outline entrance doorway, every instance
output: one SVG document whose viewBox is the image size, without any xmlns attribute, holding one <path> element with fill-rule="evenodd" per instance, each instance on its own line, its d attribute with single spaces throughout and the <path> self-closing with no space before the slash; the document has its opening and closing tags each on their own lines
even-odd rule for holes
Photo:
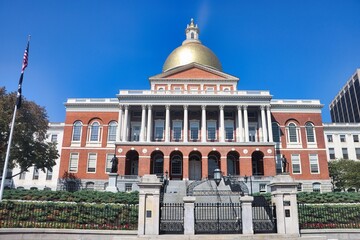
<svg viewBox="0 0 360 240">
<path fill-rule="evenodd" d="M 201 180 L 201 176 L 202 174 L 201 170 L 202 166 L 201 163 L 201 155 L 200 155 L 197 153 L 191 153 L 189 157 L 189 180 Z"/>
</svg>

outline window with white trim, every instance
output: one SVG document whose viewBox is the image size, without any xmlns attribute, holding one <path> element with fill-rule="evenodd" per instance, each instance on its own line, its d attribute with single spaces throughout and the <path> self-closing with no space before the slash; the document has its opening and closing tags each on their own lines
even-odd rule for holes
<svg viewBox="0 0 360 240">
<path fill-rule="evenodd" d="M 355 148 L 356 158 L 356 159 L 360 160 L 360 148 Z"/>
<path fill-rule="evenodd" d="M 87 172 L 90 173 L 95 173 L 96 171 L 96 161 L 97 157 L 96 153 L 89 153 L 88 157 Z"/>
<path fill-rule="evenodd" d="M 19 178 L 20 180 L 24 180 L 26 176 L 26 171 L 24 171 L 20 173 Z"/>
<path fill-rule="evenodd" d="M 226 140 L 233 140 L 234 138 L 234 121 L 232 120 L 226 120 L 225 123 L 225 136 Z"/>
<path fill-rule="evenodd" d="M 353 135 L 353 141 L 355 142 L 359 142 L 359 135 Z"/>
<path fill-rule="evenodd" d="M 100 124 L 97 122 L 93 122 L 90 126 L 90 136 L 89 141 L 92 142 L 97 142 L 101 139 L 99 138 L 100 136 Z"/>
<path fill-rule="evenodd" d="M 108 126 L 108 141 L 116 141 L 117 124 L 117 122 L 115 121 L 111 121 Z"/>
<path fill-rule="evenodd" d="M 46 176 L 46 180 L 52 180 L 53 172 L 52 170 L 48 169 L 47 168 Z"/>
<path fill-rule="evenodd" d="M 319 169 L 318 156 L 317 154 L 309 154 L 310 165 L 310 169 L 311 173 L 319 173 Z"/>
<path fill-rule="evenodd" d="M 340 135 L 340 142 L 346 142 L 346 136 L 344 135 Z"/>
<path fill-rule="evenodd" d="M 305 125 L 307 140 L 308 143 L 315 143 L 315 136 L 314 125 L 311 123 L 309 122 L 305 124 Z"/>
<path fill-rule="evenodd" d="M 78 167 L 79 153 L 71 153 L 70 155 L 69 168 L 69 172 L 73 173 L 78 171 Z"/>
<path fill-rule="evenodd" d="M 289 123 L 287 127 L 288 138 L 288 142 L 291 143 L 297 143 L 301 142 L 299 140 L 299 130 L 296 124 L 294 123 Z"/>
<path fill-rule="evenodd" d="M 301 167 L 300 154 L 292 154 L 291 156 L 292 170 L 293 174 L 300 174 L 301 172 Z"/>
<path fill-rule="evenodd" d="M 272 124 L 273 140 L 275 142 L 280 142 L 280 128 L 278 123 L 277 122 L 273 122 Z"/>
<path fill-rule="evenodd" d="M 155 120 L 155 128 L 154 135 L 155 133 L 154 138 L 156 140 L 163 140 L 164 136 L 164 120 Z"/>
<path fill-rule="evenodd" d="M 58 136 L 57 134 L 52 134 L 51 137 L 51 142 L 57 142 Z"/>
<path fill-rule="evenodd" d="M 190 139 L 193 140 L 198 140 L 199 138 L 199 121 L 190 121 Z"/>
<path fill-rule="evenodd" d="M 174 120 L 173 122 L 173 126 L 171 127 L 173 127 L 172 131 L 173 135 L 173 140 L 178 141 L 182 139 L 182 121 L 180 120 Z"/>
<path fill-rule="evenodd" d="M 105 171 L 106 173 L 110 173 L 111 171 L 112 166 L 112 162 L 111 161 L 114 155 L 115 154 L 107 154 L 106 157 L 106 162 Z"/>
<path fill-rule="evenodd" d="M 82 124 L 81 121 L 76 121 L 73 126 L 72 142 L 73 141 L 80 141 L 81 139 L 82 128 Z"/>
<path fill-rule="evenodd" d="M 342 148 L 342 151 L 343 159 L 349 159 L 348 150 L 347 148 Z"/>
<path fill-rule="evenodd" d="M 210 93 L 214 92 L 214 87 L 207 87 L 206 90 L 206 92 L 210 92 Z"/>
<path fill-rule="evenodd" d="M 212 120 L 208 120 L 210 121 L 207 121 L 207 136 L 208 140 L 216 140 L 216 121 Z"/>
<path fill-rule="evenodd" d="M 141 123 L 139 122 L 132 122 L 131 125 L 131 141 L 139 141 L 141 127 Z"/>
<path fill-rule="evenodd" d="M 335 159 L 335 152 L 334 148 L 329 148 L 329 159 Z"/>
<path fill-rule="evenodd" d="M 327 141 L 329 142 L 333 142 L 333 136 L 331 135 L 327 135 Z"/>
<path fill-rule="evenodd" d="M 174 175 L 181 175 L 182 171 L 182 160 L 180 156 L 179 155 L 175 155 L 171 160 L 171 174 Z"/>
<path fill-rule="evenodd" d="M 39 178 L 39 171 L 37 167 L 35 166 L 34 165 L 33 174 L 33 180 L 38 180 Z"/>
<path fill-rule="evenodd" d="M 321 183 L 314 183 L 312 184 L 313 188 L 313 192 L 321 192 Z"/>
</svg>

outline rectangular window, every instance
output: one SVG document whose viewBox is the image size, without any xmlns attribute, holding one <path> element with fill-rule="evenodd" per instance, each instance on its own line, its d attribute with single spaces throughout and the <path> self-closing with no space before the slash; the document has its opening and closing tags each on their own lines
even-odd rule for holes
<svg viewBox="0 0 360 240">
<path fill-rule="evenodd" d="M 346 138 L 345 135 L 340 135 L 340 142 L 346 142 Z"/>
<path fill-rule="evenodd" d="M 300 192 L 302 191 L 302 184 L 300 182 L 297 186 L 297 191 Z"/>
<path fill-rule="evenodd" d="M 259 184 L 259 191 L 262 192 L 266 192 L 266 184 Z"/>
<path fill-rule="evenodd" d="M 112 161 L 113 155 L 114 154 L 107 154 L 106 159 L 106 167 L 105 171 L 106 173 L 110 173 L 111 172 L 112 164 L 111 159 Z"/>
<path fill-rule="evenodd" d="M 343 159 L 349 159 L 348 152 L 347 148 L 342 148 Z"/>
<path fill-rule="evenodd" d="M 138 123 L 134 124 L 131 125 L 133 125 L 131 129 L 131 141 L 139 141 L 140 131 L 140 125 L 137 125 Z"/>
<path fill-rule="evenodd" d="M 318 156 L 317 154 L 309 154 L 310 164 L 310 169 L 311 173 L 319 173 L 319 169 Z"/>
<path fill-rule="evenodd" d="M 208 137 L 207 135 L 208 140 L 215 140 L 216 138 L 216 121 L 208 121 L 207 124 L 207 131 Z"/>
<path fill-rule="evenodd" d="M 225 121 L 225 134 L 226 140 L 233 140 L 234 138 L 234 126 L 233 121 L 227 120 L 229 121 Z"/>
<path fill-rule="evenodd" d="M 58 135 L 57 134 L 53 134 L 52 136 L 51 134 L 51 142 L 57 142 Z"/>
<path fill-rule="evenodd" d="M 360 148 L 355 148 L 356 155 L 356 159 L 360 160 Z"/>
<path fill-rule="evenodd" d="M 20 181 L 21 180 L 24 180 L 26 175 L 26 171 L 23 171 L 19 176 Z"/>
<path fill-rule="evenodd" d="M 155 140 L 162 140 L 164 135 L 164 121 L 162 120 L 160 121 L 156 121 L 155 124 Z"/>
<path fill-rule="evenodd" d="M 190 139 L 193 140 L 198 140 L 199 136 L 199 122 L 197 121 L 191 121 L 190 124 Z"/>
<path fill-rule="evenodd" d="M 117 125 L 113 123 L 109 123 L 111 124 L 108 127 L 108 141 L 116 141 L 116 137 Z"/>
<path fill-rule="evenodd" d="M 182 139 L 182 121 L 173 121 L 173 138 L 176 142 L 177 141 Z"/>
<path fill-rule="evenodd" d="M 132 183 L 125 183 L 125 192 L 131 192 L 132 190 Z"/>
<path fill-rule="evenodd" d="M 78 166 L 79 154 L 77 153 L 72 153 L 71 152 L 70 157 L 69 172 L 77 172 L 78 170 Z"/>
<path fill-rule="evenodd" d="M 295 174 L 300 174 L 301 172 L 301 168 L 300 155 L 298 154 L 292 154 L 291 156 L 292 168 L 292 172 Z"/>
<path fill-rule="evenodd" d="M 359 142 L 359 135 L 353 135 L 353 141 L 355 142 Z"/>
<path fill-rule="evenodd" d="M 48 169 L 46 173 L 46 180 L 52 180 L 52 174 L 53 174 L 52 170 Z"/>
<path fill-rule="evenodd" d="M 88 163 L 87 172 L 91 173 L 95 173 L 96 171 L 96 161 L 97 155 L 94 153 L 90 153 L 88 156 Z"/>
<path fill-rule="evenodd" d="M 327 135 L 327 141 L 329 142 L 333 142 L 333 136 L 331 135 Z"/>
<path fill-rule="evenodd" d="M 335 152 L 334 148 L 329 148 L 329 159 L 335 159 Z"/>
<path fill-rule="evenodd" d="M 214 92 L 214 87 L 207 87 L 206 90 L 206 92 Z"/>
<path fill-rule="evenodd" d="M 34 167 L 33 174 L 33 180 L 38 180 L 39 178 L 39 171 L 37 167 Z"/>
</svg>

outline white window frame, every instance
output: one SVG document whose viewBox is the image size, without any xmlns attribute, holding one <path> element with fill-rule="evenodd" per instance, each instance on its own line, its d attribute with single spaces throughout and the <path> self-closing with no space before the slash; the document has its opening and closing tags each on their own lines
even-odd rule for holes
<svg viewBox="0 0 360 240">
<path fill-rule="evenodd" d="M 97 153 L 90 153 L 88 154 L 87 165 L 87 173 L 96 173 L 97 157 Z M 92 171 L 88 170 L 90 169 L 95 169 Z"/>
<path fill-rule="evenodd" d="M 301 161 L 300 154 L 291 154 L 291 159 L 292 169 L 292 173 L 295 174 L 302 174 Z M 297 163 L 299 167 L 299 172 L 294 172 L 294 167 Z"/>
<path fill-rule="evenodd" d="M 209 93 L 214 93 L 215 91 L 215 87 L 206 87 L 206 92 Z"/>
<path fill-rule="evenodd" d="M 342 158 L 345 159 L 349 159 L 349 153 L 348 148 L 343 148 L 341 149 L 342 151 Z M 347 157 L 344 156 L 347 155 Z"/>
<path fill-rule="evenodd" d="M 69 164 L 69 172 L 72 173 L 77 173 L 78 171 L 79 155 L 79 153 L 70 153 Z M 73 169 L 75 170 L 72 170 Z"/>
<path fill-rule="evenodd" d="M 171 174 L 175 176 L 179 176 L 182 175 L 182 157 L 180 155 L 176 155 L 172 157 L 171 162 Z M 174 164 L 176 164 L 175 161 L 178 161 L 180 164 L 180 168 L 179 168 L 180 170 L 178 174 L 178 172 L 174 172 Z"/>
<path fill-rule="evenodd" d="M 182 126 L 182 120 L 173 120 L 172 129 L 172 139 L 176 141 L 181 141 L 183 139 L 182 136 L 183 135 L 182 132 L 183 131 Z M 176 137 L 175 134 L 175 130 L 176 128 L 180 128 L 180 138 L 174 138 Z"/>
<path fill-rule="evenodd" d="M 97 143 L 100 142 L 101 136 L 101 126 L 99 122 L 97 121 L 92 122 L 89 126 L 89 134 L 88 141 L 93 143 Z M 95 133 L 94 128 L 97 127 L 97 129 Z"/>
<path fill-rule="evenodd" d="M 305 128 L 307 143 L 310 144 L 308 143 L 312 144 L 316 144 L 316 136 L 314 123 L 313 125 L 311 122 L 308 122 L 305 124 Z"/>
<path fill-rule="evenodd" d="M 328 149 L 329 153 L 329 159 L 331 160 L 335 160 L 336 159 L 335 152 L 335 148 L 330 148 Z M 333 158 L 330 157 L 333 155 Z"/>
<path fill-rule="evenodd" d="M 141 122 L 131 122 L 131 141 L 135 142 L 139 142 L 140 140 L 141 124 Z M 140 129 L 138 131 L 136 130 L 135 132 L 135 128 L 136 128 Z M 139 134 L 134 134 L 134 133 L 138 133 Z"/>
<path fill-rule="evenodd" d="M 321 183 L 317 182 L 313 183 L 312 186 L 313 192 L 321 192 Z"/>
<path fill-rule="evenodd" d="M 81 140 L 82 133 L 82 129 L 83 125 L 81 121 L 76 121 L 76 123 L 75 121 L 73 125 L 72 138 L 72 142 L 80 142 Z M 76 140 L 73 139 L 76 137 Z M 78 141 L 77 139 L 78 136 Z"/>
<path fill-rule="evenodd" d="M 217 121 L 215 120 L 207 120 L 206 131 L 207 129 L 207 140 L 212 141 L 216 141 L 217 139 Z M 212 129 L 210 128 L 214 128 L 214 139 L 210 138 L 210 133 L 209 129 Z"/>
<path fill-rule="evenodd" d="M 159 141 L 164 140 L 165 128 L 164 123 L 165 125 L 165 121 L 163 120 L 155 120 L 154 133 L 154 140 Z M 157 134 L 157 130 L 161 128 L 162 130 L 162 136 L 158 135 Z"/>
<path fill-rule="evenodd" d="M 112 163 L 111 161 L 114 155 L 115 154 L 107 154 L 106 157 L 105 172 L 106 173 L 111 173 Z M 108 170 L 110 171 L 107 171 Z"/>
<path fill-rule="evenodd" d="M 340 142 L 347 142 L 346 141 L 346 135 L 344 134 L 340 134 L 342 135 L 339 135 Z M 343 140 L 344 140 L 345 141 L 343 141 Z"/>
<path fill-rule="evenodd" d="M 48 181 L 52 180 L 53 175 L 53 171 L 49 169 L 47 169 L 46 174 L 46 178 L 44 178 Z"/>
<path fill-rule="evenodd" d="M 57 142 L 58 140 L 58 135 L 56 134 L 52 134 L 51 137 L 51 142 Z"/>
<path fill-rule="evenodd" d="M 298 126 L 298 125 L 293 122 L 291 122 L 287 125 L 286 129 L 287 133 L 287 143 L 290 144 L 300 144 L 300 130 Z M 296 141 L 295 142 L 292 138 L 291 140 L 292 137 L 296 137 Z M 290 132 L 293 129 L 296 131 L 293 133 L 290 133 Z M 294 133 L 297 135 L 293 136 Z"/>
<path fill-rule="evenodd" d="M 276 122 L 272 122 L 272 127 L 273 137 L 273 141 L 276 142 L 281 142 L 280 125 Z M 274 139 L 277 137 L 279 139 Z M 276 141 L 277 140 L 279 141 Z"/>
<path fill-rule="evenodd" d="M 114 142 L 116 141 L 117 129 L 118 125 L 116 121 L 111 121 L 108 126 L 108 139 L 107 137 L 108 142 Z"/>
<path fill-rule="evenodd" d="M 225 139 L 228 140 L 234 140 L 234 129 L 235 131 L 234 125 L 234 121 L 232 120 L 225 120 L 225 130 L 224 128 L 225 134 Z M 229 128 L 233 129 L 231 131 L 232 138 L 228 138 L 228 134 L 227 129 L 229 129 Z"/>
<path fill-rule="evenodd" d="M 35 165 L 33 168 L 33 176 L 32 180 L 39 180 L 39 170 Z"/>
<path fill-rule="evenodd" d="M 190 140 L 199 140 L 199 130 L 200 126 L 199 125 L 199 121 L 197 120 L 190 120 L 190 125 L 189 123 L 190 129 Z M 192 129 L 196 129 L 195 128 L 197 129 L 197 138 L 192 138 L 193 134 L 192 136 Z"/>
<path fill-rule="evenodd" d="M 190 93 L 197 94 L 199 90 L 199 88 L 197 87 L 190 87 Z"/>
<path fill-rule="evenodd" d="M 318 154 L 309 154 L 309 158 L 310 172 L 312 174 L 320 174 L 320 171 L 318 158 Z M 313 172 L 312 168 L 313 169 L 312 165 L 313 166 L 316 166 L 317 170 L 317 172 Z"/>
</svg>

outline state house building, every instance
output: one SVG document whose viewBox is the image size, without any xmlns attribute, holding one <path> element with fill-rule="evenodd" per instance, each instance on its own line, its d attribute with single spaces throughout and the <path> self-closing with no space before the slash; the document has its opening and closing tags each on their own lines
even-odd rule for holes
<svg viewBox="0 0 360 240">
<path fill-rule="evenodd" d="M 66 114 L 59 177 L 63 176 L 64 172 L 73 173 L 81 182 L 83 188 L 103 190 L 107 187 L 111 165 L 110 161 L 115 154 L 119 161 L 118 178 L 119 191 L 135 190 L 138 179 L 145 174 L 162 174 L 166 172 L 170 180 L 191 181 L 212 178 L 214 169 L 220 168 L 223 175 L 231 175 L 239 178 L 250 177 L 254 188 L 260 191 L 266 191 L 266 186 L 275 175 L 282 172 L 282 157 L 287 159 L 288 172 L 300 183 L 299 190 L 306 191 L 331 191 L 321 113 L 323 105 L 317 100 L 290 100 L 274 99 L 269 91 L 247 91 L 238 86 L 239 78 L 222 71 L 221 63 L 214 53 L 199 41 L 199 28 L 192 20 L 185 30 L 186 40 L 167 57 L 161 73 L 149 78 L 151 88 L 147 90 L 120 90 L 116 98 L 96 99 L 68 99 L 66 103 Z"/>
</svg>

